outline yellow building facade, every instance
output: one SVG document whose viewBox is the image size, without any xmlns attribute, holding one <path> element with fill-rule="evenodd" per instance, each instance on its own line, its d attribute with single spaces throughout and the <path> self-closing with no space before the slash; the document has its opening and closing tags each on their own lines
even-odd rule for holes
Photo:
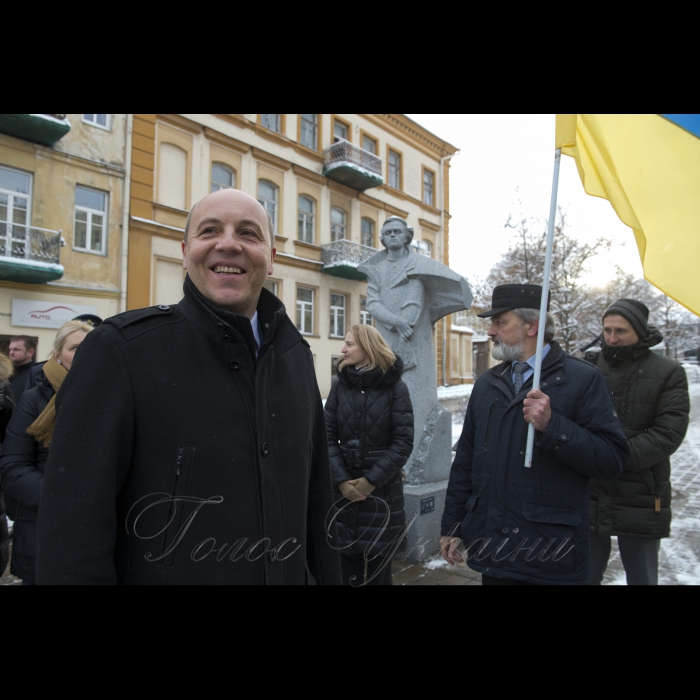
<svg viewBox="0 0 700 700">
<path fill-rule="evenodd" d="M 12 335 L 29 335 L 38 339 L 37 359 L 46 359 L 57 329 L 68 318 L 87 312 L 105 318 L 126 309 L 125 283 L 126 267 L 122 255 L 129 114 L 61 114 L 57 115 L 0 115 L 0 348 L 5 349 Z"/>
<path fill-rule="evenodd" d="M 273 218 L 277 256 L 268 287 L 281 298 L 289 315 L 311 345 L 322 397 L 330 390 L 333 360 L 340 355 L 346 329 L 355 323 L 372 321 L 364 309 L 367 284 L 356 266 L 380 248 L 379 233 L 386 218 L 395 215 L 405 218 L 415 231 L 413 244 L 418 251 L 449 265 L 449 160 L 457 149 L 401 114 L 134 114 L 131 144 L 130 195 L 128 218 L 128 276 L 126 295 L 127 308 L 176 303 L 181 298 L 184 276 L 180 246 L 189 209 L 206 194 L 221 187 L 236 187 L 259 199 Z M 465 370 L 452 373 L 449 319 L 437 324 L 435 337 L 439 384 L 465 381 Z"/>
</svg>

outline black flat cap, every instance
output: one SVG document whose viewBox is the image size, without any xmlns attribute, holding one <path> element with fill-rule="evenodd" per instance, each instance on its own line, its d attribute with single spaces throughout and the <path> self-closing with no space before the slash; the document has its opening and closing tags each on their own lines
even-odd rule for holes
<svg viewBox="0 0 700 700">
<path fill-rule="evenodd" d="M 478 315 L 480 317 L 489 317 L 516 308 L 530 308 L 539 310 L 541 301 L 542 288 L 540 285 L 524 284 L 508 284 L 495 287 L 492 294 L 492 308 Z M 551 299 L 551 292 L 548 295 L 547 309 L 548 311 Z"/>
<path fill-rule="evenodd" d="M 95 327 L 99 326 L 103 321 L 103 319 L 96 315 L 92 314 L 82 314 L 75 317 L 70 320 L 86 322 L 89 323 Z"/>
</svg>

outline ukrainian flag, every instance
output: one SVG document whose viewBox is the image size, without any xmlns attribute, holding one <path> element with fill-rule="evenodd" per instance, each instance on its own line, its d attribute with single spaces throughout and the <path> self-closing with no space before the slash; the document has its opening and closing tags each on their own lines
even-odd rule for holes
<svg viewBox="0 0 700 700">
<path fill-rule="evenodd" d="M 700 316 L 700 114 L 651 114 L 558 114 L 556 118 L 556 148 L 574 158 L 586 193 L 608 199 L 621 220 L 633 230 L 647 280 L 694 313 Z"/>
</svg>

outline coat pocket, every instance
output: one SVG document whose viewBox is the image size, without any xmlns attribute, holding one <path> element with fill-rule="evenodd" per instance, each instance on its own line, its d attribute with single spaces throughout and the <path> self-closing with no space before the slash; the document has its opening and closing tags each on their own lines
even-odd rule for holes
<svg viewBox="0 0 700 700">
<path fill-rule="evenodd" d="M 525 521 L 521 533 L 521 544 L 516 549 L 518 557 L 526 570 L 531 570 L 541 576 L 544 573 L 552 574 L 573 573 L 576 567 L 576 546 L 581 544 L 580 537 L 577 539 L 577 531 L 582 521 L 582 515 L 579 510 L 556 505 L 527 502 L 522 503 L 522 514 Z"/>
<path fill-rule="evenodd" d="M 171 496 L 166 523 L 163 535 L 163 542 L 161 566 L 172 567 L 175 562 L 176 550 L 180 543 L 181 530 L 185 521 L 185 512 L 187 508 L 186 498 L 188 490 L 195 450 L 193 445 L 177 445 L 173 479 L 170 492 Z"/>
</svg>

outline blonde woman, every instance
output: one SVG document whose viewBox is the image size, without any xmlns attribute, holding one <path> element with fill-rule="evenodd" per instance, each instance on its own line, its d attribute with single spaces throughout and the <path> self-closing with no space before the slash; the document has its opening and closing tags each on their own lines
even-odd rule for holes
<svg viewBox="0 0 700 700">
<path fill-rule="evenodd" d="M 408 389 L 402 380 L 403 362 L 392 351 L 376 329 L 367 325 L 353 325 L 347 333 L 337 374 L 325 407 L 326 423 L 333 482 L 336 492 L 336 520 L 344 585 L 391 585 L 391 556 L 399 541 L 405 521 L 402 479 L 402 470 L 412 451 L 414 434 L 413 411 Z"/>
<path fill-rule="evenodd" d="M 13 499 L 16 509 L 16 518 L 14 527 L 11 572 L 26 584 L 35 584 L 36 524 L 45 468 L 51 442 L 56 415 L 54 406 L 55 396 L 72 364 L 76 349 L 93 328 L 91 324 L 80 321 L 68 321 L 57 332 L 50 358 L 44 365 L 37 379 L 36 386 L 24 392 L 9 422 L 0 460 L 0 476 L 6 496 Z"/>
</svg>

